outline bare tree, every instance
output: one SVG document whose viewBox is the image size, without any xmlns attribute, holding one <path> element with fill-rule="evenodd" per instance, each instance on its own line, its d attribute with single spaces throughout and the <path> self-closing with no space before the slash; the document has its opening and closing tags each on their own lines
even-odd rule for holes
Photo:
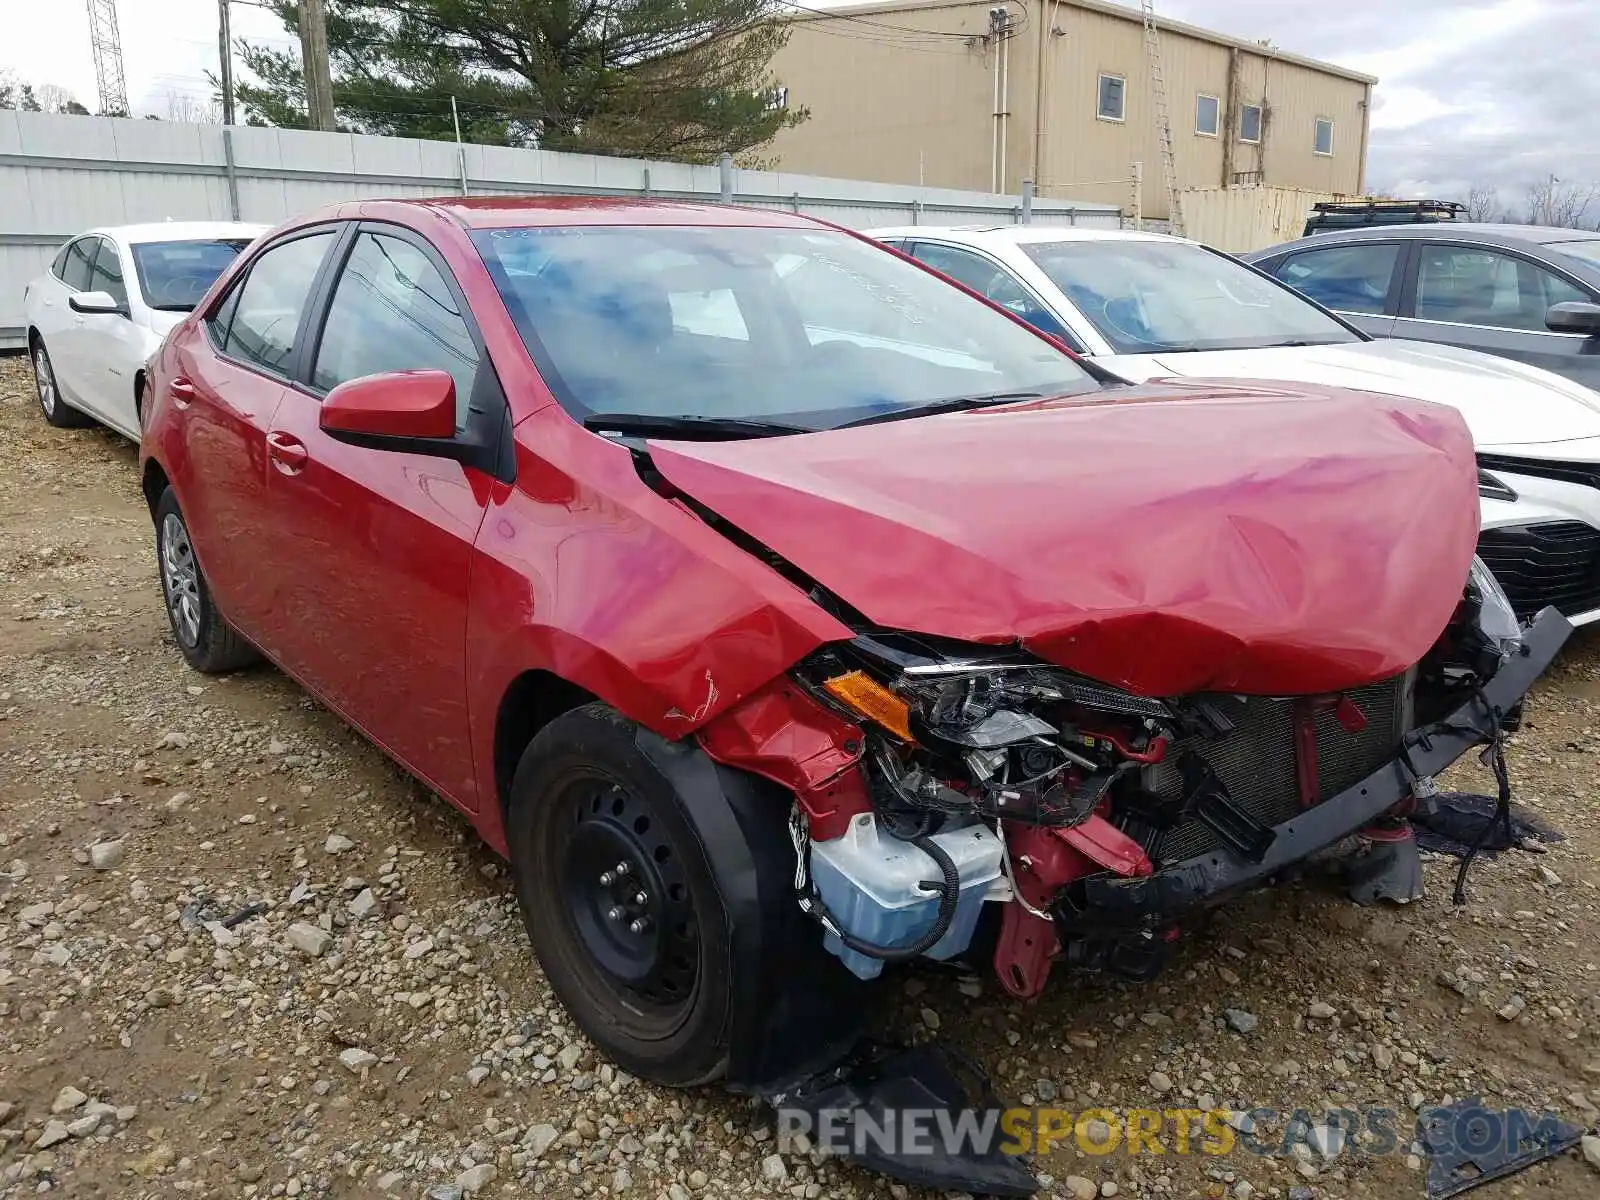
<svg viewBox="0 0 1600 1200">
<path fill-rule="evenodd" d="M 1525 224 L 1569 228 L 1584 228 L 1591 209 L 1600 198 L 1600 185 L 1565 183 L 1552 174 L 1545 180 L 1529 186 L 1526 193 Z"/>
<path fill-rule="evenodd" d="M 1470 189 L 1466 202 L 1466 219 L 1473 222 L 1496 222 L 1502 220 L 1505 214 L 1497 188 L 1491 185 L 1478 184 Z"/>
<path fill-rule="evenodd" d="M 51 83 L 44 83 L 37 86 L 36 93 L 42 112 L 57 113 L 73 111 L 72 106 L 79 104 L 74 96 L 67 88 Z"/>
<path fill-rule="evenodd" d="M 218 124 L 221 118 L 219 101 L 214 98 L 204 100 L 192 94 L 168 90 L 166 104 L 166 119 L 173 122 L 199 124 Z"/>
</svg>

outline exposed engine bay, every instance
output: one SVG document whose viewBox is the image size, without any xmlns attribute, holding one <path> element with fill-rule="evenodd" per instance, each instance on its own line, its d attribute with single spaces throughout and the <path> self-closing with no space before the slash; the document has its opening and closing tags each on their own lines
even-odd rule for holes
<svg viewBox="0 0 1600 1200">
<path fill-rule="evenodd" d="M 1158 971 L 1182 915 L 1153 909 L 1133 922 L 1106 922 L 1093 893 L 1109 881 L 1147 879 L 1192 861 L 1260 867 L 1283 855 L 1282 840 L 1299 815 L 1334 800 L 1398 758 L 1408 759 L 1407 734 L 1469 702 L 1521 644 L 1521 631 L 1500 587 L 1476 559 L 1455 616 L 1426 657 L 1407 671 L 1336 694 L 1311 696 L 1194 695 L 1156 699 L 1121 691 L 1014 650 L 883 631 L 826 647 L 795 670 L 803 691 L 857 731 L 850 756 L 862 786 L 828 789 L 830 804 L 799 788 L 792 829 L 799 861 L 798 902 L 825 925 L 827 946 L 863 979 L 878 975 L 887 961 L 964 958 L 978 945 L 980 920 L 1000 910 L 992 957 L 1000 981 L 1014 996 L 1036 996 L 1055 961 L 1147 979 Z M 1365 883 L 1370 893 L 1405 901 L 1421 894 L 1405 813 L 1433 793 L 1431 777 L 1420 771 L 1386 812 L 1351 829 L 1343 848 L 1395 856 L 1412 881 L 1389 893 Z M 1495 743 L 1508 714 L 1498 711 L 1490 721 Z"/>
</svg>

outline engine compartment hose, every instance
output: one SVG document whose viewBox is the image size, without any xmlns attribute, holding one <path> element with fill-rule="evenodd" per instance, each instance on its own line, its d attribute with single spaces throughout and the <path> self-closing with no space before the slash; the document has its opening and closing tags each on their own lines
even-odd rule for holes
<svg viewBox="0 0 1600 1200">
<path fill-rule="evenodd" d="M 913 943 L 902 947 L 882 946 L 856 938 L 845 930 L 840 923 L 827 909 L 813 885 L 808 899 L 814 915 L 850 950 L 881 961 L 890 962 L 908 961 L 922 955 L 944 937 L 953 921 L 959 899 L 960 876 L 952 858 L 929 836 L 921 834 L 905 840 L 929 856 L 939 868 L 942 876 L 942 881 L 922 881 L 923 889 L 939 891 L 940 897 L 937 914 L 933 926 Z"/>
</svg>

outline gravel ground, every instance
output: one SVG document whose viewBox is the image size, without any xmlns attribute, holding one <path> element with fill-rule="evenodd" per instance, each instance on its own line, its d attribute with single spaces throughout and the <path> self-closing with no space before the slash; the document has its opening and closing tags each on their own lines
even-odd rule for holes
<svg viewBox="0 0 1600 1200">
<path fill-rule="evenodd" d="M 35 408 L 25 358 L 0 358 L 0 1197 L 63 1189 L 72 1196 L 618 1195 L 843 1197 L 912 1192 L 837 1161 L 777 1148 L 771 1116 L 716 1089 L 674 1093 L 636 1082 L 597 1058 L 548 991 L 528 952 L 502 865 L 477 844 L 466 823 L 270 668 L 213 679 L 189 673 L 167 636 L 132 446 L 104 430 L 52 431 Z M 1509 756 L 1521 800 L 1568 836 L 1545 855 L 1519 853 L 1476 867 L 1469 907 L 1450 907 L 1450 860 L 1428 863 L 1429 898 L 1406 909 L 1363 910 L 1308 888 L 1251 897 L 1216 920 L 1153 986 L 1059 976 L 1036 1006 L 1012 1004 L 991 981 L 912 971 L 891 985 L 905 1029 L 947 1037 L 994 1068 L 1003 1094 L 1072 1108 L 1392 1106 L 1401 1112 L 1474 1094 L 1593 1125 L 1600 1100 L 1600 832 L 1600 635 L 1580 634 L 1537 692 Z M 1405 1156 L 1176 1155 L 1159 1156 L 1083 1155 L 1063 1146 L 1037 1163 L 1051 1196 L 1420 1197 L 1420 1161 Z M 1594 1197 L 1600 1175 L 1575 1152 L 1484 1190 L 1483 1196 Z M 1474 760 L 1450 784 L 1481 789 L 1489 782 Z"/>
</svg>

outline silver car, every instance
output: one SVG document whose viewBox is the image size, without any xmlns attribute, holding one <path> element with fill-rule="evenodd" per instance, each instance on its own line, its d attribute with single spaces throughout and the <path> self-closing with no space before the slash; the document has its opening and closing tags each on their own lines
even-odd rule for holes
<svg viewBox="0 0 1600 1200">
<path fill-rule="evenodd" d="M 1549 227 L 1450 222 L 1351 229 L 1312 236 L 1248 254 L 1241 257 L 1342 316 L 1370 335 L 1439 343 L 1500 355 L 1552 371 L 1600 390 L 1600 232 Z"/>
</svg>

